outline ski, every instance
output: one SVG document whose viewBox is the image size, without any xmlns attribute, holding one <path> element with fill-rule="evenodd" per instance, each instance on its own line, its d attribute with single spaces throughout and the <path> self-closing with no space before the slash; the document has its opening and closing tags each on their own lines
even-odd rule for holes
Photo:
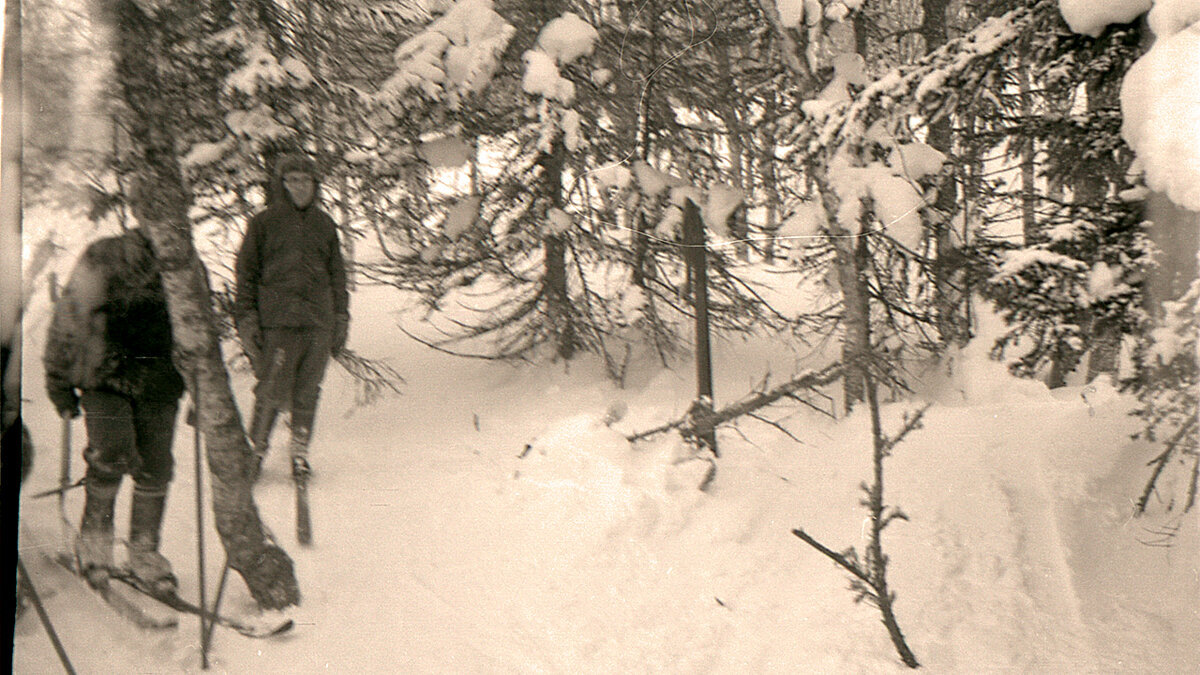
<svg viewBox="0 0 1200 675">
<path fill-rule="evenodd" d="M 247 621 L 240 620 L 221 614 L 217 614 L 202 608 L 178 595 L 177 591 L 162 592 L 147 586 L 139 579 L 128 572 L 117 571 L 112 578 L 121 581 L 130 588 L 174 610 L 200 616 L 234 630 L 243 636 L 260 639 L 276 636 L 289 632 L 294 626 L 293 619 L 286 619 L 273 623 L 259 626 Z"/>
<path fill-rule="evenodd" d="M 23 527 L 20 534 L 22 551 L 37 551 L 46 563 L 31 568 L 38 573 L 59 570 L 65 579 L 47 580 L 43 587 L 54 588 L 57 583 L 75 585 L 85 589 L 85 593 L 96 597 L 116 614 L 136 627 L 148 631 L 162 631 L 175 629 L 179 622 L 177 613 L 146 600 L 111 583 L 98 587 L 93 587 L 79 571 L 73 552 L 56 551 L 54 545 L 46 543 L 36 530 Z M 64 529 L 69 533 L 73 532 L 68 523 L 64 523 Z"/>
<path fill-rule="evenodd" d="M 68 572 L 87 589 L 96 595 L 117 614 L 141 629 L 149 631 L 175 630 L 179 622 L 177 613 L 167 611 L 144 602 L 134 594 L 129 593 L 115 584 L 109 583 L 94 587 L 79 570 L 74 557 L 66 553 L 59 553 L 54 556 L 54 561 Z"/>
<path fill-rule="evenodd" d="M 312 530 L 307 489 L 308 477 L 304 475 L 294 475 L 296 507 L 296 532 L 298 542 L 305 547 L 311 545 L 312 539 Z"/>
</svg>

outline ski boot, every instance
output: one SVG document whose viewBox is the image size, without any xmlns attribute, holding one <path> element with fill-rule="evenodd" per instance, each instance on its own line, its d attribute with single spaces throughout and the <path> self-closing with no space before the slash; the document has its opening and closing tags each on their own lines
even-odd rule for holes
<svg viewBox="0 0 1200 675">
<path fill-rule="evenodd" d="M 265 459 L 265 453 L 260 453 L 255 451 L 251 458 L 248 473 L 250 484 L 258 483 L 257 482 L 261 476 L 263 466 Z"/>
<path fill-rule="evenodd" d="M 130 535 L 128 549 L 131 574 L 155 593 L 172 593 L 178 588 L 178 580 L 172 572 L 170 564 L 158 550 L 166 496 L 166 488 L 148 488 L 138 485 L 134 490 L 130 518 Z"/>
<path fill-rule="evenodd" d="M 85 485 L 85 504 L 80 526 L 80 530 L 75 542 L 75 557 L 77 570 L 93 588 L 101 588 L 107 585 L 112 570 L 114 536 L 113 516 L 115 500 L 121 482 L 102 482 L 89 477 Z"/>
<path fill-rule="evenodd" d="M 306 434 L 298 434 L 293 436 L 290 448 L 293 478 L 298 481 L 306 480 L 311 477 L 312 473 L 311 467 L 308 461 L 308 442 Z"/>
<path fill-rule="evenodd" d="M 262 469 L 268 450 L 271 432 L 279 412 L 278 408 L 272 407 L 268 404 L 256 401 L 249 432 L 249 441 L 254 453 L 249 464 L 249 479 L 252 484 L 257 482 L 261 475 Z"/>
<path fill-rule="evenodd" d="M 311 477 L 312 472 L 310 464 L 305 456 L 292 456 L 292 470 L 293 478 L 298 481 L 305 480 Z"/>
</svg>

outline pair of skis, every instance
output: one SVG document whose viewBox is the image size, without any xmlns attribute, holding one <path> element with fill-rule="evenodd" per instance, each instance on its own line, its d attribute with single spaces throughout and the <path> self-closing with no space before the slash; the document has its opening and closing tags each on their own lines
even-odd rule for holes
<svg viewBox="0 0 1200 675">
<path fill-rule="evenodd" d="M 281 635 L 290 631 L 295 626 L 292 619 L 284 618 L 277 621 L 260 623 L 233 618 L 227 615 L 213 612 L 181 597 L 176 590 L 162 590 L 151 587 L 127 570 L 113 570 L 105 581 L 96 587 L 91 585 L 68 554 L 58 554 L 54 561 L 74 575 L 117 614 L 139 628 L 148 631 L 173 630 L 179 625 L 178 613 L 185 613 L 195 615 L 231 629 L 246 637 L 261 639 Z"/>
<path fill-rule="evenodd" d="M 153 588 L 130 572 L 122 570 L 110 578 L 116 579 L 135 591 L 164 605 L 178 612 L 187 613 L 202 617 L 206 620 L 232 629 L 242 635 L 252 638 L 267 638 L 283 634 L 295 627 L 292 619 L 284 618 L 274 622 L 258 623 L 236 619 L 201 607 L 181 597 L 175 589 L 165 590 Z"/>
<path fill-rule="evenodd" d="M 178 618 L 175 614 L 158 611 L 151 603 L 145 602 L 118 587 L 108 583 L 94 586 L 85 579 L 72 552 L 78 535 L 66 512 L 66 494 L 68 490 L 84 483 L 83 479 L 71 483 L 72 423 L 70 416 L 63 416 L 62 421 L 62 447 L 59 489 L 38 494 L 34 497 L 57 495 L 61 529 L 61 539 L 58 553 L 53 556 L 53 562 L 69 572 L 89 590 L 93 592 L 118 615 L 140 628 L 147 630 L 174 629 L 178 624 Z M 37 549 L 48 553 L 50 548 L 38 544 Z"/>
<path fill-rule="evenodd" d="M 114 570 L 104 583 L 94 586 L 83 575 L 74 556 L 66 552 L 74 550 L 74 543 L 78 535 L 66 512 L 66 493 L 74 487 L 82 485 L 84 481 L 71 482 L 72 423 L 69 416 L 62 419 L 62 451 L 59 488 L 37 495 L 44 496 L 57 495 L 62 532 L 61 552 L 54 556 L 54 562 L 68 571 L 119 615 L 138 627 L 147 630 L 161 630 L 174 629 L 178 624 L 177 612 L 190 613 L 203 619 L 232 629 L 245 636 L 253 638 L 266 638 L 289 632 L 295 625 L 290 618 L 272 624 L 260 625 L 223 615 L 182 598 L 175 590 L 165 591 L 148 586 L 127 570 Z M 175 611 L 165 613 L 159 606 Z M 38 546 L 39 550 L 48 551 L 48 547 Z M 305 519 L 307 522 L 307 503 L 305 503 Z M 311 525 L 307 535 L 311 542 Z"/>
</svg>

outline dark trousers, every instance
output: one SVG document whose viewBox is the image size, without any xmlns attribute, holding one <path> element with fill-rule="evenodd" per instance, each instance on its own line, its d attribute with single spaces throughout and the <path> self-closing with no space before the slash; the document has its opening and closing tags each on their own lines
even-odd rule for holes
<svg viewBox="0 0 1200 675">
<path fill-rule="evenodd" d="M 174 463 L 172 447 L 178 400 L 150 400 L 131 398 L 111 392 L 93 390 L 82 393 L 81 404 L 85 415 L 88 443 L 84 456 L 87 466 L 87 480 L 90 485 L 119 484 L 124 474 L 130 474 L 140 489 L 156 492 L 164 491 L 173 477 Z"/>
<path fill-rule="evenodd" d="M 322 382 L 332 348 L 332 331 L 328 328 L 320 327 L 286 328 L 264 328 L 262 357 L 256 372 L 258 380 L 255 390 L 255 418 L 251 431 L 252 439 L 260 453 L 264 452 L 275 417 L 279 411 L 291 410 L 290 426 L 293 436 L 299 436 L 306 442 L 312 430 Z"/>
</svg>

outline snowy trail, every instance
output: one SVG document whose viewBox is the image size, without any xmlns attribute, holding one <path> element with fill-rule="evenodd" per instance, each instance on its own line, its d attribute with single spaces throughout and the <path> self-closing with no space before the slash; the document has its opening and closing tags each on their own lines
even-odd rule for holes
<svg viewBox="0 0 1200 675">
<path fill-rule="evenodd" d="M 619 435 L 674 419 L 685 409 L 692 390 L 689 374 L 648 368 L 620 391 L 593 361 L 522 368 L 437 354 L 388 329 L 387 304 L 370 288 L 356 297 L 365 333 L 352 334 L 352 346 L 369 356 L 384 356 L 406 379 L 403 395 L 358 408 L 346 375 L 335 368 L 326 381 L 312 452 L 314 547 L 294 544 L 292 492 L 282 450 L 273 451 L 255 495 L 261 515 L 294 559 L 303 594 L 293 635 L 265 642 L 217 632 L 212 673 L 605 673 L 904 673 L 872 607 L 854 604 L 843 573 L 789 533 L 801 526 L 835 549 L 862 545 L 859 481 L 870 475 L 869 425 L 864 414 L 833 421 L 798 406 L 788 419 L 800 442 L 756 422 L 721 431 L 722 456 L 712 492 L 699 493 L 695 468 L 676 463 L 672 435 L 631 448 Z M 1170 550 L 1136 543 L 1154 523 L 1130 521 L 1122 507 L 1139 479 L 1145 448 L 1125 447 L 1131 424 L 1121 405 L 1096 406 L 1095 417 L 1073 391 L 1055 399 L 1042 386 L 984 374 L 929 411 L 925 427 L 897 448 L 888 464 L 887 499 L 912 517 L 888 529 L 885 545 L 899 619 L 927 672 L 1187 672 L 1200 634 L 1199 532 L 1183 530 Z M 81 672 L 199 672 L 195 621 L 184 618 L 177 633 L 151 639 L 65 592 L 47 591 L 69 648 L 80 653 Z M 196 595 L 191 433 L 181 426 L 163 546 L 187 597 Z M 725 400 L 796 364 L 779 345 L 718 343 L 718 396 Z M 41 490 L 56 481 L 57 430 L 34 363 L 28 366 L 28 416 L 42 455 L 28 488 Z M 18 673 L 55 672 L 55 657 L 39 627 L 25 619 L 15 640 Z M 57 539 L 56 504 L 23 502 L 22 523 Z M 254 604 L 235 576 L 223 602 L 229 613 L 250 612 Z M 222 560 L 210 517 L 208 583 L 215 586 Z M 628 404 L 628 417 L 611 429 L 598 421 L 615 400 Z M 889 430 L 913 404 L 895 403 L 884 408 Z M 250 403 L 248 376 L 234 375 L 239 403 Z M 68 515 L 78 517 L 81 494 L 68 498 Z"/>
<path fill-rule="evenodd" d="M 1034 631 L 1035 638 L 1049 641 L 1054 646 L 1046 651 L 1060 652 L 1063 666 L 1077 672 L 1096 672 L 1098 664 L 1088 629 L 1083 620 L 1080 599 L 1075 592 L 1075 582 L 1066 542 L 1057 519 L 1059 508 L 1048 485 L 1046 470 L 1037 453 L 1023 453 L 1018 445 L 1012 444 L 988 455 L 996 468 L 996 481 L 1007 500 L 1007 508 L 1015 531 L 1016 553 L 1024 588 L 1035 604 L 1036 613 L 1030 619 L 1037 622 L 1043 616 L 1055 617 L 1057 626 L 1053 633 Z"/>
<path fill-rule="evenodd" d="M 325 429 L 355 428 L 354 445 L 341 444 L 333 434 L 317 429 L 312 458 L 318 475 L 311 491 L 316 547 L 295 550 L 299 572 L 313 591 L 305 602 L 319 608 L 309 629 L 317 632 L 349 625 L 379 636 L 376 655 L 325 653 L 329 667 L 383 670 L 386 663 L 402 664 L 413 672 L 518 672 L 546 665 L 545 646 L 533 634 L 537 628 L 521 618 L 547 581 L 539 557 L 548 551 L 537 528 L 517 511 L 514 496 L 505 492 L 524 441 L 543 431 L 549 420 L 602 399 L 584 389 L 582 404 L 575 389 L 555 408 L 510 405 L 534 389 L 545 389 L 545 378 L 502 364 L 481 364 L 417 349 L 402 352 L 413 359 L 391 361 L 406 376 L 405 395 L 387 405 L 344 412 L 332 405 L 323 410 Z M 289 491 L 281 464 L 272 458 L 260 495 L 264 513 L 290 514 Z M 337 372 L 325 388 L 330 401 L 350 401 L 337 387 L 348 385 Z M 351 579 L 352 593 L 322 581 Z M 331 551 L 353 551 L 352 557 L 330 556 Z M 565 372 L 550 379 L 567 380 Z"/>
</svg>

